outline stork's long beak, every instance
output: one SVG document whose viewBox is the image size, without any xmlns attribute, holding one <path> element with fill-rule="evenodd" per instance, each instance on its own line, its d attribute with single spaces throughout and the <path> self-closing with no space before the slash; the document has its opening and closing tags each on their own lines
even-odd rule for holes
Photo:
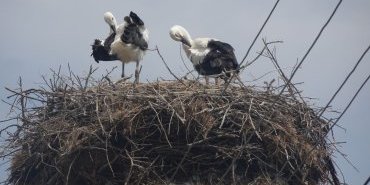
<svg viewBox="0 0 370 185">
<path fill-rule="evenodd" d="M 183 38 L 182 37 L 181 41 L 183 44 L 188 46 L 191 47 L 191 43 L 187 40 Z"/>
<path fill-rule="evenodd" d="M 115 25 L 111 25 L 110 27 L 113 32 L 116 33 L 116 29 Z"/>
</svg>

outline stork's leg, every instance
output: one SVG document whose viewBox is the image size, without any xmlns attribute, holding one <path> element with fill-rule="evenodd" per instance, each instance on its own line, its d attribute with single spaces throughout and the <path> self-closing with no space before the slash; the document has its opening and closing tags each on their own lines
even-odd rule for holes
<svg viewBox="0 0 370 185">
<path fill-rule="evenodd" d="M 122 69 L 121 78 L 124 78 L 125 76 L 124 72 L 125 64 L 126 63 L 122 62 Z"/>
<path fill-rule="evenodd" d="M 135 77 L 135 81 L 134 82 L 135 84 L 139 83 L 139 77 L 140 69 L 140 65 L 139 61 L 136 62 Z"/>
<path fill-rule="evenodd" d="M 206 85 L 209 85 L 209 77 L 207 76 L 205 76 Z"/>
<path fill-rule="evenodd" d="M 239 74 L 235 74 L 237 80 L 242 83 L 241 79 Z"/>
<path fill-rule="evenodd" d="M 215 84 L 216 86 L 219 85 L 219 77 L 215 77 Z"/>
</svg>

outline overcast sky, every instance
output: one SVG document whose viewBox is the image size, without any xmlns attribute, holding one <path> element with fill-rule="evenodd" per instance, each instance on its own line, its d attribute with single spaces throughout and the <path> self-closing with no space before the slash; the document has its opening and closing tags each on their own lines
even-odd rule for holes
<svg viewBox="0 0 370 185">
<path fill-rule="evenodd" d="M 8 0 L 0 2 L 0 98 L 5 99 L 8 94 L 3 87 L 15 88 L 19 75 L 23 78 L 26 87 L 37 87 L 42 81 L 40 76 L 50 74 L 49 68 L 55 69 L 60 65 L 66 70 L 68 62 L 76 74 L 82 75 L 87 73 L 89 66 L 99 67 L 96 77 L 115 66 L 120 66 L 120 62 L 109 62 L 96 64 L 90 56 L 90 45 L 95 38 L 105 38 L 109 30 L 103 19 L 104 12 L 111 11 L 119 22 L 132 10 L 142 18 L 150 32 L 149 48 L 153 48 L 157 45 L 173 71 L 180 76 L 187 72 L 180 59 L 179 44 L 170 39 L 168 32 L 170 27 L 175 24 L 181 25 L 187 29 L 193 38 L 200 37 L 213 37 L 229 43 L 235 48 L 237 58 L 241 60 L 275 2 L 271 0 L 259 1 L 238 0 L 230 1 L 203 0 L 199 1 L 173 1 L 168 0 L 146 1 L 139 0 L 135 1 L 67 0 L 60 1 L 52 0 Z M 304 83 L 296 87 L 302 90 L 304 97 L 316 98 L 309 102 L 318 106 L 325 105 L 362 53 L 370 43 L 370 0 L 348 0 L 343 2 L 340 8 L 299 71 L 293 81 Z M 317 34 L 335 7 L 337 0 L 281 0 L 273 16 L 256 44 L 247 60 L 251 60 L 262 47 L 261 37 L 270 40 L 280 40 L 284 43 L 276 45 L 276 50 L 278 61 L 286 73 L 290 73 L 297 60 L 301 59 Z M 336 142 L 346 142 L 338 147 L 358 169 L 359 173 L 336 152 L 335 160 L 343 172 L 347 183 L 352 184 L 362 184 L 370 174 L 370 139 L 368 135 L 370 115 L 370 84 L 367 84 L 339 124 L 346 130 L 335 128 Z M 370 72 L 370 52 L 332 105 L 335 110 L 341 111 Z M 148 52 L 144 58 L 141 81 L 153 81 L 159 78 L 172 79 L 170 75 L 155 52 Z M 270 61 L 262 58 L 241 74 L 248 85 L 259 84 L 277 77 L 275 72 L 258 81 L 253 80 L 273 69 Z M 5 118 L 9 106 L 0 102 L 0 120 Z M 8 165 L 3 165 L 0 169 L 0 181 L 6 178 Z M 133 74 L 134 64 L 129 64 L 125 74 Z M 114 79 L 120 79 L 120 69 L 113 74 Z"/>
</svg>

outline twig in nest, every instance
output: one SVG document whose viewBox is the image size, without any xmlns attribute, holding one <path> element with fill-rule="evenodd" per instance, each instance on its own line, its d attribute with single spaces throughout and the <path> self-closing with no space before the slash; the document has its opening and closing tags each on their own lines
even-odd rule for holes
<svg viewBox="0 0 370 185">
<path fill-rule="evenodd" d="M 158 46 L 156 46 L 156 49 L 155 49 L 160 57 L 162 61 L 165 65 L 165 66 L 172 76 L 177 79 L 177 80 L 183 84 L 184 84 L 182 80 L 175 75 L 171 70 L 165 61 L 159 50 Z"/>
<path fill-rule="evenodd" d="M 252 43 L 248 49 L 247 52 L 243 58 L 240 64 L 241 67 L 247 57 L 252 48 L 256 41 L 259 36 L 267 23 L 269 20 L 272 14 L 276 8 L 278 4 L 280 1 L 281 0 L 277 0 L 269 14 L 261 27 L 257 34 L 252 42 Z"/>
</svg>

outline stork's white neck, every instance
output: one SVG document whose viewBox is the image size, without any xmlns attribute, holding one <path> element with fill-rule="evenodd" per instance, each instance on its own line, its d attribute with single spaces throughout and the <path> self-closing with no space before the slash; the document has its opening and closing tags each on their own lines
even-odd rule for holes
<svg viewBox="0 0 370 185">
<path fill-rule="evenodd" d="M 193 41 L 190 35 L 187 31 L 187 30 L 184 29 L 183 32 L 183 38 L 187 40 L 190 44 L 193 44 Z"/>
</svg>

